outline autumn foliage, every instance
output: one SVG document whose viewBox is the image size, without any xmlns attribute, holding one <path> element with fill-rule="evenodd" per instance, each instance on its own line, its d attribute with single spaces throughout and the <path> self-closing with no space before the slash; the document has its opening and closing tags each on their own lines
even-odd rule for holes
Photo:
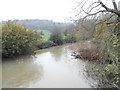
<svg viewBox="0 0 120 90">
<path fill-rule="evenodd" d="M 37 41 L 38 37 L 38 36 L 37 32 L 36 32 L 25 27 L 20 24 L 13 22 L 10 21 L 6 22 L 6 23 L 2 25 L 2 53 L 3 57 L 11 57 L 15 55 L 21 55 L 26 54 L 32 52 L 32 50 Z"/>
<path fill-rule="evenodd" d="M 79 50 L 81 57 L 81 58 L 91 60 L 98 60 L 99 58 L 99 53 L 97 49 L 93 48 L 84 48 Z"/>
</svg>

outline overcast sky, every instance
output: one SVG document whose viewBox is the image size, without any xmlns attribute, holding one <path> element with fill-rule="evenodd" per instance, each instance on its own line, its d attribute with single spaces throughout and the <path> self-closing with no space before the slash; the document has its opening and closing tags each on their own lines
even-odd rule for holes
<svg viewBox="0 0 120 90">
<path fill-rule="evenodd" d="M 1 19 L 1 20 L 16 19 L 47 19 L 57 21 L 63 22 L 68 20 L 67 19 L 68 16 L 69 18 L 72 10 L 76 5 L 76 1 L 74 0 L 0 0 L 0 11 L 2 11 L 1 15 L 0 13 Z"/>
<path fill-rule="evenodd" d="M 0 21 L 6 20 L 21 19 L 45 19 L 61 22 L 69 21 L 66 19 L 74 15 L 72 11 L 77 5 L 76 1 L 77 2 L 81 0 L 0 0 L 0 12 L 1 12 L 0 14 L 1 18 L 0 16 Z M 114 0 L 118 2 L 120 0 Z M 93 1 L 95 0 L 91 0 Z"/>
</svg>

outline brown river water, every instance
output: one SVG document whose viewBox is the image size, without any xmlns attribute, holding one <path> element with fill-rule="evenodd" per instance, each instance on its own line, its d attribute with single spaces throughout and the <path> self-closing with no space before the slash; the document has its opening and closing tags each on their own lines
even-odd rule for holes
<svg viewBox="0 0 120 90">
<path fill-rule="evenodd" d="M 2 66 L 2 88 L 91 88 L 91 84 L 95 83 L 94 82 L 93 80 L 88 80 L 85 75 L 86 72 L 84 71 L 86 62 L 82 60 L 79 59 L 75 59 L 72 55 L 71 57 L 72 52 L 77 50 L 79 48 L 80 44 L 76 43 L 77 44 L 68 44 L 66 45 L 53 47 L 48 49 L 38 50 L 36 54 L 34 55 L 23 56 L 15 58 L 4 60 L 3 59 Z"/>
</svg>

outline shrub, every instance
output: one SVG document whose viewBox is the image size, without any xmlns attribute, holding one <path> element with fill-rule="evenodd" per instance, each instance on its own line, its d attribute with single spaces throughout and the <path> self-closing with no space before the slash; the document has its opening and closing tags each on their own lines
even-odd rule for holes
<svg viewBox="0 0 120 90">
<path fill-rule="evenodd" d="M 35 46 L 38 39 L 38 35 L 37 32 L 36 32 L 25 27 L 20 24 L 13 22 L 9 21 L 7 22 L 6 23 L 2 25 L 2 53 L 3 57 L 11 57 L 15 55 L 18 55 L 27 54 L 33 51 L 34 44 Z"/>
<path fill-rule="evenodd" d="M 50 36 L 50 41 L 54 41 L 52 42 L 58 45 L 62 45 L 63 43 L 63 39 L 61 33 L 52 33 Z"/>
<path fill-rule="evenodd" d="M 84 48 L 86 49 L 81 49 L 80 52 L 81 57 L 87 59 L 91 60 L 95 60 L 99 59 L 99 53 L 97 49 L 93 48 Z"/>
<path fill-rule="evenodd" d="M 77 41 L 75 36 L 74 36 L 69 35 L 65 37 L 65 42 L 68 43 L 73 43 Z"/>
<path fill-rule="evenodd" d="M 94 38 L 95 36 L 94 43 L 96 43 L 97 46 L 100 52 L 100 53 L 102 56 L 100 60 L 102 63 L 99 64 L 103 64 L 102 68 L 106 71 L 105 76 L 106 77 L 108 78 L 103 78 L 104 80 L 106 79 L 107 81 L 108 82 L 112 84 L 120 85 L 119 82 L 120 84 L 120 77 L 117 76 L 120 76 L 120 74 L 117 68 L 119 68 L 120 64 L 119 57 L 119 49 L 120 45 L 119 40 L 120 42 L 120 37 L 119 33 L 120 35 L 119 29 L 120 31 L 120 22 L 116 23 L 112 23 L 110 22 L 117 21 L 117 16 L 114 15 L 112 18 L 108 19 L 111 15 L 109 14 L 107 14 L 105 15 L 96 22 L 96 23 L 100 23 L 96 25 L 95 29 Z M 105 72 L 100 72 L 103 73 Z M 112 24 L 109 24 L 110 23 Z M 106 63 L 103 63 L 104 62 Z"/>
</svg>

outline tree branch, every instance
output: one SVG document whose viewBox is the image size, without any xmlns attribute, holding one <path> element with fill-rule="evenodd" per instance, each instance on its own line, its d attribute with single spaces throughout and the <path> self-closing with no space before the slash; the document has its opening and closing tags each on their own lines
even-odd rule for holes
<svg viewBox="0 0 120 90">
<path fill-rule="evenodd" d="M 115 1 L 116 0 L 112 0 L 113 5 L 115 10 L 118 10 L 117 5 Z"/>
<path fill-rule="evenodd" d="M 120 17 L 120 11 L 116 9 L 111 9 L 106 6 L 106 4 L 105 6 L 103 2 L 100 1 L 102 0 L 98 0 L 102 7 L 106 9 L 107 11 L 115 14 L 119 16 L 117 17 Z"/>
<path fill-rule="evenodd" d="M 95 2 L 91 4 L 88 8 L 88 9 L 93 5 L 97 3 L 98 3 L 100 2 Z"/>
<path fill-rule="evenodd" d="M 84 19 L 90 16 L 97 15 L 99 13 L 104 12 L 108 12 L 105 10 L 101 10 L 95 13 L 91 14 L 88 13 L 83 10 L 87 15 L 82 19 Z"/>
<path fill-rule="evenodd" d="M 107 21 L 111 19 L 115 14 L 110 15 L 107 19 L 106 19 L 98 23 L 95 24 L 98 25 Z M 110 23 L 112 22 L 108 23 L 106 24 L 112 24 Z"/>
<path fill-rule="evenodd" d="M 90 12 L 95 8 L 101 5 L 99 4 L 95 6 L 90 9 L 89 12 Z"/>
</svg>

